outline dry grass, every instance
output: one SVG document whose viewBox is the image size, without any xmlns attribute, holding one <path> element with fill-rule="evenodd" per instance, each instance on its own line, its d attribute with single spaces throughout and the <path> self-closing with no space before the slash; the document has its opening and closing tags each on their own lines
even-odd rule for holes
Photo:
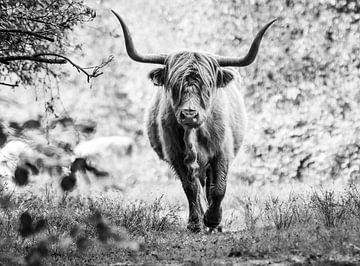
<svg viewBox="0 0 360 266">
<path fill-rule="evenodd" d="M 85 250 L 90 251 L 99 246 L 106 250 L 115 247 L 125 250 L 139 250 L 148 236 L 176 229 L 180 223 L 177 214 L 177 207 L 168 206 L 163 199 L 159 198 L 152 202 L 138 201 L 127 202 L 123 199 L 111 200 L 106 197 L 99 196 L 94 198 L 89 197 L 73 196 L 67 193 L 51 197 L 45 193 L 41 194 L 23 193 L 25 194 L 3 196 L 0 211 L 0 234 L 3 238 L 0 242 L 0 264 L 4 263 L 32 265 L 38 265 L 43 261 L 46 266 L 55 254 L 61 254 L 60 257 L 75 253 L 83 254 Z M 30 224 L 29 235 L 23 235 L 21 229 L 24 225 L 20 218 L 24 213 L 29 214 L 33 220 Z M 46 222 L 46 228 L 38 233 L 31 233 L 31 228 L 35 228 L 36 223 L 43 218 Z M 39 252 L 45 250 L 47 252 Z"/>
<path fill-rule="evenodd" d="M 221 257 L 234 260 L 246 260 L 276 258 L 281 261 L 297 258 L 303 263 L 310 261 L 320 262 L 328 260 L 344 260 L 351 261 L 358 258 L 360 253 L 360 239 L 358 235 L 360 220 L 360 195 L 356 185 L 352 185 L 340 191 L 332 189 L 314 189 L 310 192 L 302 193 L 290 191 L 285 195 L 279 193 L 277 197 L 275 186 L 270 195 L 260 198 L 264 193 L 260 190 L 254 196 L 228 197 L 223 205 L 230 208 L 229 214 L 224 216 L 225 226 L 233 231 L 231 239 L 224 244 L 225 249 L 211 253 L 212 247 L 199 240 L 205 236 L 190 235 L 183 230 L 185 219 L 180 218 L 184 203 L 170 204 L 165 198 L 172 198 L 169 194 L 159 197 L 154 194 L 152 200 L 125 200 L 125 196 L 109 194 L 98 194 L 82 196 L 75 193 L 58 193 L 49 187 L 41 193 L 34 194 L 29 192 L 1 197 L 0 234 L 4 237 L 0 244 L 0 262 L 29 265 L 39 257 L 44 264 L 56 264 L 64 258 L 71 265 L 88 258 L 90 264 L 109 254 L 122 254 L 123 260 L 117 255 L 108 255 L 113 259 L 125 261 L 135 254 L 137 258 L 148 258 L 152 251 L 156 253 L 156 261 L 160 262 L 172 254 L 176 255 L 176 247 L 184 243 L 192 243 L 189 247 L 195 249 L 193 256 L 198 259 L 204 254 L 211 254 L 209 258 L 217 258 Z M 25 238 L 19 235 L 19 218 L 26 211 L 33 217 L 34 223 L 42 219 L 46 219 L 47 225 L 45 230 Z M 210 239 L 222 239 L 230 236 L 226 234 L 219 234 Z M 231 189 L 247 189 L 239 184 Z M 173 182 L 169 180 L 169 186 L 174 186 Z M 181 191 L 180 183 L 177 188 Z M 264 190 L 271 190 L 267 186 Z M 7 191 L 0 191 L 5 195 Z"/>
<path fill-rule="evenodd" d="M 139 154 L 125 159 L 128 161 L 122 172 L 112 174 L 121 178 L 111 180 L 117 184 L 124 184 L 125 190 L 121 192 L 112 190 L 106 191 L 91 189 L 97 183 L 82 185 L 78 182 L 74 191 L 64 193 L 53 185 L 33 182 L 28 187 L 31 192 L 22 189 L 13 194 L 2 187 L 0 226 L 0 234 L 5 237 L 0 243 L 0 262 L 4 264 L 33 265 L 32 261 L 55 265 L 64 260 L 70 266 L 87 260 L 88 264 L 102 263 L 105 256 L 109 262 L 122 262 L 131 261 L 136 264 L 149 260 L 154 263 L 164 263 L 173 257 L 180 263 L 182 256 L 189 255 L 191 261 L 198 263 L 205 254 L 209 261 L 219 259 L 232 262 L 271 259 L 296 262 L 295 256 L 303 263 L 307 261 L 341 260 L 347 256 L 349 261 L 358 258 L 360 239 L 357 234 L 360 222 L 360 194 L 356 185 L 339 187 L 336 183 L 321 187 L 311 186 L 297 182 L 287 184 L 245 185 L 230 172 L 227 195 L 224 201 L 224 222 L 225 230 L 232 230 L 231 234 L 218 234 L 213 236 L 189 234 L 184 230 L 187 212 L 187 203 L 179 181 L 165 176 L 167 170 L 160 164 L 153 168 L 152 173 L 144 174 L 154 162 L 154 158 L 149 154 L 141 154 L 143 165 L 138 168 L 134 167 L 140 160 Z M 19 235 L 19 218 L 26 211 L 32 216 L 35 223 L 41 219 L 46 219 L 47 223 L 45 230 L 24 238 Z M 130 169 L 136 169 L 135 174 L 123 176 Z M 222 240 L 222 250 L 216 242 Z"/>
<path fill-rule="evenodd" d="M 340 193 L 333 190 L 316 190 L 309 194 L 302 194 L 290 197 L 284 200 L 271 196 L 261 204 L 257 201 L 248 200 L 244 218 L 247 223 L 247 229 L 242 231 L 239 241 L 233 246 L 230 256 L 262 259 L 267 258 L 288 258 L 301 257 L 301 263 L 329 264 L 334 261 L 347 261 L 348 265 L 353 265 L 349 261 L 357 261 L 360 257 L 360 238 L 358 233 L 360 226 L 359 200 L 360 196 L 357 186 L 352 185 Z M 257 225 L 259 220 L 263 221 L 262 226 Z M 253 204 L 258 204 L 255 213 Z"/>
</svg>

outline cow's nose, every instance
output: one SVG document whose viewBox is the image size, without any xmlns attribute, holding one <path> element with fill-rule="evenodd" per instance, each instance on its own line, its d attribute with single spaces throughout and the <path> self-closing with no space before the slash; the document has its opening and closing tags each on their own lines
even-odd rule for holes
<svg viewBox="0 0 360 266">
<path fill-rule="evenodd" d="M 187 124 L 191 124 L 199 122 L 198 121 L 199 115 L 197 111 L 192 109 L 183 109 L 180 113 L 180 119 L 183 123 Z"/>
</svg>

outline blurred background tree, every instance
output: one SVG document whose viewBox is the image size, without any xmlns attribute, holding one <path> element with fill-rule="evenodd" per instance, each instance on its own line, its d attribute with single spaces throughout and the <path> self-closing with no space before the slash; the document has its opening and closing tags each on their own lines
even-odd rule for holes
<svg viewBox="0 0 360 266">
<path fill-rule="evenodd" d="M 68 36 L 75 25 L 81 24 L 93 20 L 96 15 L 95 11 L 85 6 L 82 1 L 77 0 L 45 1 L 36 0 L 26 1 L 9 0 L 0 2 L 0 37 L 1 41 L 0 46 L 0 85 L 17 86 L 20 82 L 24 85 L 34 85 L 40 81 L 44 83 L 49 82 L 50 79 L 58 77 L 61 73 L 58 69 L 50 68 L 48 64 L 63 64 L 70 63 L 80 72 L 84 73 L 88 79 L 99 75 L 99 68 L 93 68 L 93 72 L 91 73 L 77 65 L 66 56 L 67 50 L 72 49 Z"/>
</svg>

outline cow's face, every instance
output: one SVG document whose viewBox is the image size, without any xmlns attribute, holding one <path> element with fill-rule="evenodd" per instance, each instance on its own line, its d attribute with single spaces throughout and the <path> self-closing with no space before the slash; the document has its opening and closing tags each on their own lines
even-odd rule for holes
<svg viewBox="0 0 360 266">
<path fill-rule="evenodd" d="M 155 69 L 148 74 L 156 86 L 163 86 L 170 102 L 178 123 L 184 127 L 195 128 L 201 126 L 206 119 L 210 108 L 214 93 L 217 88 L 225 87 L 233 78 L 231 71 L 221 68 L 215 59 L 208 55 L 198 53 L 184 52 L 171 55 L 167 58 L 165 67 Z"/>
</svg>

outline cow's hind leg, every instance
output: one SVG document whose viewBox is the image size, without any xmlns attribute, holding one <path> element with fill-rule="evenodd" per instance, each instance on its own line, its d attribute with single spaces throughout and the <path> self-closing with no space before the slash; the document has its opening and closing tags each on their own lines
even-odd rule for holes
<svg viewBox="0 0 360 266">
<path fill-rule="evenodd" d="M 205 226 L 211 229 L 217 228 L 221 222 L 222 216 L 222 210 L 221 203 L 224 197 L 226 190 L 227 175 L 229 162 L 223 155 L 218 155 L 213 161 L 209 170 L 208 171 L 208 175 L 206 187 L 209 206 L 204 216 L 204 222 Z"/>
<path fill-rule="evenodd" d="M 208 167 L 206 171 L 206 178 L 205 187 L 207 203 L 208 203 L 207 207 L 209 207 L 211 205 L 212 199 L 211 201 L 211 196 L 210 189 L 213 178 L 212 172 L 212 168 L 210 167 Z"/>
</svg>

